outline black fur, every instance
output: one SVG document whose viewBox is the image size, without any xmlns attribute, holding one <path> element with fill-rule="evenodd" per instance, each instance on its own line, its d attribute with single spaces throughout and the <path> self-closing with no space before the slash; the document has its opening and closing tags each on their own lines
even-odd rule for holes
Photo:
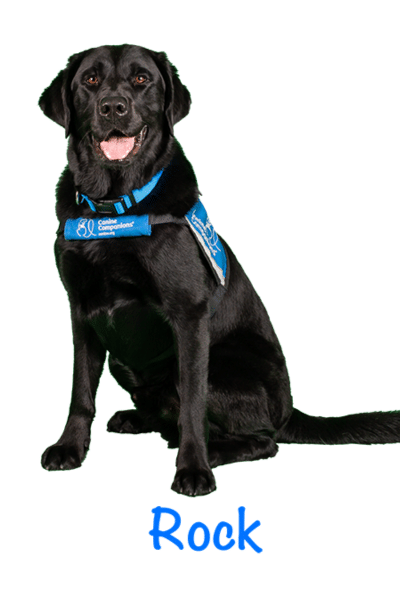
<svg viewBox="0 0 400 600">
<path fill-rule="evenodd" d="M 189 230 L 182 225 L 168 224 L 155 228 L 151 237 L 93 241 L 66 241 L 62 235 L 66 218 L 91 217 L 90 208 L 75 203 L 76 190 L 96 200 L 115 198 L 147 183 L 162 167 L 166 171 L 153 193 L 130 212 L 184 216 L 200 196 L 194 172 L 173 135 L 173 126 L 189 112 L 190 96 L 164 53 L 157 53 L 135 46 L 94 48 L 71 57 L 67 66 L 43 93 L 39 104 L 47 116 L 64 127 L 69 140 L 68 163 L 57 187 L 57 214 L 60 222 L 55 249 L 58 269 L 70 300 L 74 346 L 74 369 L 72 399 L 67 424 L 59 441 L 44 452 L 41 465 L 48 470 L 71 469 L 81 465 L 90 443 L 90 429 L 95 411 L 95 395 L 108 351 L 110 371 L 135 402 L 136 410 L 117 412 L 108 423 L 108 431 L 125 433 L 160 432 L 171 447 L 179 447 L 176 474 L 171 489 L 189 495 L 207 494 L 216 488 L 211 466 L 275 456 L 278 442 L 339 444 L 346 443 L 391 443 L 400 441 L 400 412 L 376 413 L 334 418 L 309 417 L 293 409 L 285 360 L 265 308 L 229 247 L 224 243 L 230 264 L 230 285 L 215 315 L 210 318 L 210 301 L 217 285 Z M 116 130 L 127 136 L 136 136 L 146 125 L 148 134 L 138 153 L 123 160 L 109 160 L 95 151 L 95 145 Z M 122 98 L 128 109 L 126 113 L 103 115 L 99 109 L 102 98 Z"/>
</svg>

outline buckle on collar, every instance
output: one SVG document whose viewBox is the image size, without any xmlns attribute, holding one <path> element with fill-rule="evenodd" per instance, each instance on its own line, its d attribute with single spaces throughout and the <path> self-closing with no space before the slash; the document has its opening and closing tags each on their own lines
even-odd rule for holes
<svg viewBox="0 0 400 600">
<path fill-rule="evenodd" d="M 116 216 L 124 214 L 126 210 L 132 206 L 132 202 L 128 195 L 122 196 L 118 200 L 102 201 L 98 202 L 90 199 L 85 195 L 77 191 L 76 196 L 76 200 L 77 204 L 82 204 L 85 200 L 93 212 L 97 212 L 102 214 L 111 215 L 116 215 Z"/>
<path fill-rule="evenodd" d="M 78 205 L 86 201 L 93 212 L 98 212 L 103 214 L 116 215 L 120 215 L 124 214 L 126 210 L 132 207 L 132 205 L 140 202 L 150 194 L 154 189 L 163 173 L 163 168 L 157 174 L 153 176 L 151 180 L 141 188 L 134 190 L 128 194 L 121 196 L 117 200 L 96 201 L 92 200 L 85 195 L 77 191 L 76 194 L 76 202 Z"/>
</svg>

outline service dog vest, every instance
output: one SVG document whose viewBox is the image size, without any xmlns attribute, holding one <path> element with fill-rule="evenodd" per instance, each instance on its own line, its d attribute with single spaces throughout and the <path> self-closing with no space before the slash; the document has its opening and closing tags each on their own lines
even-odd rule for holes
<svg viewBox="0 0 400 600">
<path fill-rule="evenodd" d="M 205 208 L 200 200 L 192 207 L 184 217 L 180 218 L 169 215 L 155 215 L 151 214 L 122 216 L 132 205 L 132 198 L 137 204 L 151 193 L 157 184 L 163 172 L 159 171 L 143 188 L 132 190 L 131 194 L 122 196 L 115 200 L 97 202 L 90 199 L 85 195 L 77 192 L 76 198 L 78 204 L 87 203 L 92 211 L 99 215 L 91 219 L 91 218 L 68 219 L 65 224 L 64 231 L 65 240 L 76 240 L 87 241 L 128 237 L 151 236 L 152 227 L 168 223 L 173 223 L 188 226 L 207 261 L 218 284 L 218 287 L 211 301 L 211 315 L 213 315 L 227 288 L 229 267 L 227 255 L 223 246 L 209 219 Z"/>
</svg>

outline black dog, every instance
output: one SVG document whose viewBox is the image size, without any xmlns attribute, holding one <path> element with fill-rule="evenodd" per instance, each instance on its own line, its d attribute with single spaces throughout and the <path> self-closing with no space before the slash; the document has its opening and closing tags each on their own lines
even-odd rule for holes
<svg viewBox="0 0 400 600">
<path fill-rule="evenodd" d="M 117 47 L 102 47 L 75 54 L 43 94 L 39 105 L 47 116 L 64 127 L 69 138 L 68 165 L 57 186 L 57 214 L 60 222 L 55 249 L 58 270 L 70 300 L 74 346 L 74 369 L 72 399 L 67 424 L 59 441 L 44 452 L 41 465 L 48 470 L 79 468 L 89 447 L 91 425 L 95 411 L 95 394 L 108 351 L 110 371 L 121 386 L 130 393 L 137 409 L 116 413 L 109 422 L 107 430 L 124 433 L 159 432 L 171 447 L 178 447 L 177 470 L 171 489 L 187 495 L 207 494 L 216 488 L 211 468 L 222 464 L 273 457 L 278 451 L 277 442 L 340 444 L 349 443 L 391 443 L 400 441 L 400 412 L 354 415 L 338 418 L 309 417 L 293 408 L 285 359 L 265 309 L 230 248 L 217 237 L 198 200 L 199 193 L 194 172 L 173 135 L 173 125 L 188 114 L 191 97 L 164 53 L 157 53 L 135 46 L 126 45 Z"/>
</svg>

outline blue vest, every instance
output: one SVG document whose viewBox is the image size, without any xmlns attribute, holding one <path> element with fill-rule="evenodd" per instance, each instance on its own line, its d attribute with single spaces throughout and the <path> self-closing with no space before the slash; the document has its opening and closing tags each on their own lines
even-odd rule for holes
<svg viewBox="0 0 400 600">
<path fill-rule="evenodd" d="M 86 241 L 126 237 L 151 236 L 153 227 L 167 223 L 174 223 L 188 226 L 200 248 L 206 258 L 219 285 L 216 293 L 219 303 L 228 284 L 228 262 L 225 250 L 209 219 L 205 208 L 199 199 L 183 218 L 176 218 L 169 215 L 154 215 L 150 214 L 138 215 L 123 215 L 132 206 L 131 195 L 132 195 L 137 204 L 152 192 L 164 171 L 160 171 L 142 188 L 135 190 L 129 195 L 124 195 L 116 200 L 98 202 L 91 200 L 85 195 L 77 192 L 77 204 L 86 202 L 94 213 L 101 213 L 91 218 L 68 219 L 65 224 L 64 233 L 65 240 L 77 240 Z M 212 301 L 212 315 L 215 309 Z"/>
</svg>

